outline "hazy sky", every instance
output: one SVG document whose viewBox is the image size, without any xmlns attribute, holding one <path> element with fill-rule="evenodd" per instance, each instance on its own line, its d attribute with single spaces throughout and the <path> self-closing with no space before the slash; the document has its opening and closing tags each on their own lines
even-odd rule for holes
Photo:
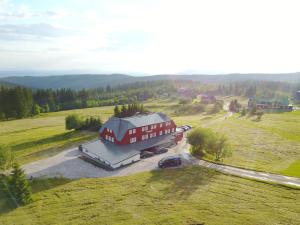
<svg viewBox="0 0 300 225">
<path fill-rule="evenodd" d="M 167 73 L 199 73 L 264 72 L 271 73 L 300 71 L 300 1 L 286 0 L 279 1 L 275 0 L 205 0 L 80 0 L 0 0 L 0 70 L 93 70 L 103 72 L 142 72 L 150 74 Z"/>
</svg>

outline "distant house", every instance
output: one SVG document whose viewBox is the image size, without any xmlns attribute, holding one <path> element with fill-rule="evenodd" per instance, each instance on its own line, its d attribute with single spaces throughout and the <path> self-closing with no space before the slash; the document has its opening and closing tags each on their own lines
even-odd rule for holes
<svg viewBox="0 0 300 225">
<path fill-rule="evenodd" d="M 278 112 L 291 111 L 293 110 L 293 106 L 289 104 L 289 100 L 288 97 L 283 97 L 279 98 L 250 98 L 248 101 L 248 108 L 251 108 L 256 107 L 259 109 L 261 109 L 268 112 Z"/>
<path fill-rule="evenodd" d="M 216 101 L 216 100 L 215 96 L 211 95 L 203 94 L 202 95 L 198 95 L 197 97 L 200 101 L 201 100 L 202 103 L 207 104 L 215 103 Z"/>
</svg>

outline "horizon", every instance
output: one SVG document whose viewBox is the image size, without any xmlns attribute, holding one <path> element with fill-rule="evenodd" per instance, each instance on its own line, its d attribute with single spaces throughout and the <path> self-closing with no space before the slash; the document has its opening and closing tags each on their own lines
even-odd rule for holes
<svg viewBox="0 0 300 225">
<path fill-rule="evenodd" d="M 11 71 L 5 72 L 7 71 L 0 71 L 0 79 L 3 79 L 11 77 L 46 77 L 67 76 L 103 76 L 120 75 L 136 77 L 140 77 L 161 76 L 215 76 L 247 76 L 251 75 L 268 76 L 292 75 L 300 76 L 300 72 L 278 73 L 228 73 L 206 74 L 189 73 L 183 74 L 178 73 L 170 74 L 172 73 L 158 74 L 133 73 L 132 74 L 128 73 L 101 73 L 93 72 L 89 73 L 81 72 L 62 72 L 56 71 L 58 72 L 42 71 L 16 71 L 18 72 Z"/>
<path fill-rule="evenodd" d="M 86 73 L 108 74 L 113 73 L 130 74 L 136 76 L 158 74 L 199 74 L 266 73 L 271 74 L 300 72 L 300 64 L 297 60 L 297 56 L 300 51 L 300 32 L 297 28 L 300 16 L 297 11 L 300 3 L 296 1 L 242 1 L 232 0 L 224 2 L 217 0 L 200 2 L 195 0 L 185 1 L 140 1 L 134 0 L 106 2 L 93 0 L 87 1 L 80 0 L 72 1 L 68 0 L 56 1 L 46 0 L 42 2 L 19 0 L 0 0 L 0 71 L 15 72 L 37 72 L 48 74 L 52 71 L 56 71 L 53 75 L 67 71 L 80 71 L 79 74 Z"/>
</svg>

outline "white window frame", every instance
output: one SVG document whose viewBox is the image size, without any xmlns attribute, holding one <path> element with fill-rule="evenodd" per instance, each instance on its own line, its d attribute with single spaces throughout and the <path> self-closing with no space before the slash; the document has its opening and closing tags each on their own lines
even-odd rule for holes
<svg viewBox="0 0 300 225">
<path fill-rule="evenodd" d="M 132 134 L 132 130 L 129 130 L 129 134 Z"/>
<path fill-rule="evenodd" d="M 160 123 L 160 128 L 162 128 L 163 124 L 164 123 Z"/>
<path fill-rule="evenodd" d="M 136 133 L 136 129 L 133 129 L 132 132 L 134 135 Z"/>
<path fill-rule="evenodd" d="M 130 143 L 135 143 L 136 141 L 136 137 L 132 137 L 131 139 L 130 137 Z"/>
</svg>

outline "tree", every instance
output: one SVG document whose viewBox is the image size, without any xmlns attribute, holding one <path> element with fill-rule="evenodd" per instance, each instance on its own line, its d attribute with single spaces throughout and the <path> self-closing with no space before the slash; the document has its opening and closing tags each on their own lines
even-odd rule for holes
<svg viewBox="0 0 300 225">
<path fill-rule="evenodd" d="M 127 109 L 126 105 L 122 105 L 120 116 L 121 117 L 126 117 L 127 115 Z"/>
<path fill-rule="evenodd" d="M 82 120 L 80 118 L 77 114 L 72 114 L 70 115 L 65 118 L 65 126 L 67 130 L 71 130 L 73 129 L 77 130 L 81 128 L 83 124 Z"/>
<path fill-rule="evenodd" d="M 180 99 L 179 102 L 180 105 L 185 105 L 189 103 L 190 101 L 187 99 Z"/>
<path fill-rule="evenodd" d="M 114 115 L 115 117 L 119 117 L 120 115 L 120 109 L 118 105 L 116 105 L 114 109 Z"/>
<path fill-rule="evenodd" d="M 33 106 L 32 113 L 34 115 L 39 115 L 40 113 L 40 109 L 41 109 L 39 105 L 38 104 L 34 104 Z"/>
<path fill-rule="evenodd" d="M 10 191 L 17 202 L 17 203 L 21 205 L 25 205 L 31 203 L 32 201 L 31 193 L 31 189 L 29 184 L 27 180 L 25 175 L 24 170 L 21 169 L 18 164 L 14 164 L 12 173 L 11 177 L 9 181 L 9 187 Z"/>
<path fill-rule="evenodd" d="M 216 161 L 220 161 L 221 158 L 226 156 L 228 152 L 228 143 L 227 139 L 224 135 L 220 135 L 214 134 L 216 135 L 212 135 L 208 141 L 207 148 L 207 153 L 214 155 Z"/>
<path fill-rule="evenodd" d="M 257 120 L 261 120 L 262 116 L 264 115 L 264 111 L 260 110 L 256 111 Z"/>
<path fill-rule="evenodd" d="M 14 160 L 14 155 L 10 148 L 9 148 L 5 146 L 0 146 L 0 171 L 5 171 L 12 167 Z"/>
<path fill-rule="evenodd" d="M 241 111 L 240 115 L 243 116 L 245 116 L 247 112 L 246 108 L 243 108 Z"/>
<path fill-rule="evenodd" d="M 210 129 L 201 128 L 197 128 L 193 130 L 188 134 L 187 139 L 189 143 L 192 147 L 192 153 L 201 157 L 205 154 L 204 150 L 206 149 L 209 139 L 211 138 L 213 134 Z"/>
</svg>

